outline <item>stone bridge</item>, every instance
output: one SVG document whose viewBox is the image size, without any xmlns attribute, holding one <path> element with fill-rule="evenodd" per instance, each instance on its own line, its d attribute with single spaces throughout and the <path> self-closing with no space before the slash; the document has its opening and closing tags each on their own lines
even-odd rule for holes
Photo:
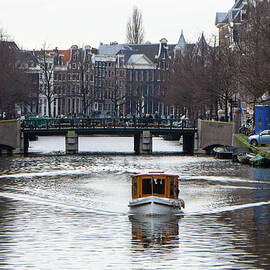
<svg viewBox="0 0 270 270">
<path fill-rule="evenodd" d="M 66 136 L 66 153 L 78 153 L 78 136 L 83 135 L 105 134 L 134 136 L 134 147 L 135 153 L 152 153 L 152 136 L 163 135 L 170 133 L 176 133 L 183 136 L 183 153 L 193 154 L 194 148 L 194 136 L 197 131 L 198 133 L 198 144 L 196 148 L 207 151 L 217 145 L 233 145 L 234 124 L 233 123 L 198 120 L 198 127 L 196 130 L 195 126 L 187 128 L 187 126 L 173 127 L 172 124 L 163 126 L 161 124 L 155 125 L 153 124 L 145 126 L 128 126 L 126 127 L 113 125 L 108 126 L 103 120 L 94 120 L 100 122 L 92 126 L 93 122 L 88 123 L 80 122 L 76 123 L 72 120 L 63 119 L 68 123 L 51 122 L 46 121 L 44 126 L 26 126 L 33 122 L 26 122 L 22 123 L 22 128 L 19 120 L 4 120 L 0 121 L 0 153 L 27 153 L 28 150 L 29 138 L 36 135 L 39 136 L 62 135 Z"/>
<path fill-rule="evenodd" d="M 194 154 L 194 140 L 196 129 L 194 122 L 183 121 L 180 119 L 160 119 L 138 118 L 133 119 L 123 118 L 96 118 L 76 119 L 40 118 L 36 118 L 22 121 L 22 130 L 24 141 L 24 152 L 27 153 L 28 138 L 36 136 L 47 136 L 58 135 L 65 136 L 66 148 L 66 154 L 74 154 L 78 153 L 78 140 L 79 136 L 103 135 L 134 136 L 134 152 L 137 154 L 152 154 L 152 136 L 164 136 L 169 135 L 174 136 L 183 137 L 183 153 L 190 154 Z"/>
</svg>

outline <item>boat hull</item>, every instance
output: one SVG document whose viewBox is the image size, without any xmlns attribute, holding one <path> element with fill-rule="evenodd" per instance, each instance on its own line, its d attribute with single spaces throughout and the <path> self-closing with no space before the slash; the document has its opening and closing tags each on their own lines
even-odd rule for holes
<svg viewBox="0 0 270 270">
<path fill-rule="evenodd" d="M 129 212 L 132 216 L 133 214 L 140 215 L 154 216 L 157 215 L 172 215 L 181 214 L 184 207 L 184 201 L 180 199 L 173 199 L 163 198 L 152 196 L 148 197 L 142 198 L 132 200 L 129 204 L 130 211 Z"/>
</svg>

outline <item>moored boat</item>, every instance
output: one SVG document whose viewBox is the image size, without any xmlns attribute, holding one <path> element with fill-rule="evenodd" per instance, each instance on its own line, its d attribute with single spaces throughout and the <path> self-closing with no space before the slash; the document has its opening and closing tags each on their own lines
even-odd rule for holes
<svg viewBox="0 0 270 270">
<path fill-rule="evenodd" d="M 249 160 L 250 164 L 254 166 L 263 167 L 270 167 L 270 160 L 265 157 L 264 157 L 259 154 L 257 154 L 257 155 Z"/>
<path fill-rule="evenodd" d="M 244 164 L 250 164 L 250 160 L 256 156 L 255 154 L 249 153 L 241 153 L 237 155 L 237 159 L 239 163 Z"/>
<path fill-rule="evenodd" d="M 161 172 L 151 172 L 147 173 L 132 175 L 132 201 L 129 202 L 130 214 L 145 215 L 157 215 L 180 214 L 184 206 L 184 201 L 178 198 L 179 193 L 178 180 L 179 182 L 178 175 L 168 174 Z"/>
<path fill-rule="evenodd" d="M 220 147 L 215 147 L 213 150 L 214 157 L 218 158 L 219 159 L 232 159 L 232 157 L 235 147 L 231 146 L 218 146 Z"/>
</svg>

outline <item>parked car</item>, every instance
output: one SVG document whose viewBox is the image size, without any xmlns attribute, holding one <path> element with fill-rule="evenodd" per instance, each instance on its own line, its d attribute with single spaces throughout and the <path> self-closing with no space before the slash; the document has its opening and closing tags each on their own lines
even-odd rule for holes
<svg viewBox="0 0 270 270">
<path fill-rule="evenodd" d="M 254 146 L 261 145 L 270 144 L 270 130 L 265 130 L 263 131 L 258 134 L 249 136 L 248 139 L 249 144 L 253 145 Z"/>
</svg>

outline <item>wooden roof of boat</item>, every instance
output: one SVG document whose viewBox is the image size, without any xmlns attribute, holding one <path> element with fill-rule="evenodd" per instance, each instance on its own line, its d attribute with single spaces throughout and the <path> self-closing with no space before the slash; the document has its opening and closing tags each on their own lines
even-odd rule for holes
<svg viewBox="0 0 270 270">
<path fill-rule="evenodd" d="M 175 177 L 179 177 L 178 175 L 174 174 L 166 173 L 162 171 L 149 171 L 151 172 L 140 173 L 131 175 L 132 179 L 133 177 L 148 176 L 162 176 Z"/>
</svg>

